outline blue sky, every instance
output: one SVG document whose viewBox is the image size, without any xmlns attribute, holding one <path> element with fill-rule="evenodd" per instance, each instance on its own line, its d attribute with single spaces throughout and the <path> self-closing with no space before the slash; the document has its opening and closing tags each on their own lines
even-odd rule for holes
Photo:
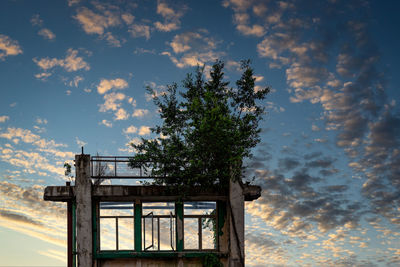
<svg viewBox="0 0 400 267">
<path fill-rule="evenodd" d="M 41 201 L 45 185 L 64 185 L 63 163 L 70 162 L 83 144 L 86 153 L 105 155 L 133 155 L 129 143 L 139 141 L 140 137 L 153 138 L 149 130 L 159 122 L 157 110 L 144 88 L 149 85 L 161 94 L 169 83 L 179 82 L 198 65 L 205 65 L 206 71 L 216 59 L 224 60 L 226 78 L 233 88 L 240 73 L 238 69 L 241 59 L 250 59 L 255 70 L 257 86 L 269 86 L 273 89 L 264 103 L 267 112 L 262 123 L 261 142 L 248 162 L 247 178 L 263 188 L 262 198 L 246 205 L 246 266 L 398 266 L 400 262 L 400 127 L 399 98 L 400 40 L 398 35 L 399 5 L 396 1 L 259 1 L 253 0 L 191 1 L 118 1 L 109 2 L 69 0 L 65 1 L 0 1 L 0 8 L 0 260 L 0 265 L 37 266 L 64 266 L 66 257 L 65 205 Z"/>
</svg>

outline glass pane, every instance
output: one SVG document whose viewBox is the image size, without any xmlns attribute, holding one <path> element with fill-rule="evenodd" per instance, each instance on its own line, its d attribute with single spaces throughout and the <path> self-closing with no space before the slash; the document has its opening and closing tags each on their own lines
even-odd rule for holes
<svg viewBox="0 0 400 267">
<path fill-rule="evenodd" d="M 100 202 L 100 216 L 133 216 L 134 214 L 134 204 L 132 203 L 118 202 Z"/>
<path fill-rule="evenodd" d="M 154 218 L 153 214 L 152 213 L 148 213 L 143 216 L 142 221 L 143 235 L 142 239 L 143 249 L 146 250 L 155 250 L 157 245 L 155 241 L 155 240 L 157 233 L 157 222 Z"/>
<path fill-rule="evenodd" d="M 115 218 L 100 218 L 100 250 L 116 250 L 116 227 Z"/>
<path fill-rule="evenodd" d="M 202 218 L 202 249 L 216 249 L 216 241 L 215 237 L 216 225 L 216 220 L 213 218 Z"/>
<path fill-rule="evenodd" d="M 160 220 L 160 250 L 173 250 L 174 247 L 175 249 L 175 218 L 169 219 L 171 218 L 159 218 Z M 172 248 L 171 245 L 171 241 L 172 243 Z M 171 228 L 172 226 L 172 230 L 171 232 Z"/>
<path fill-rule="evenodd" d="M 152 212 L 153 212 L 154 215 L 167 215 L 169 216 L 172 211 L 172 214 L 176 213 L 175 212 L 175 206 L 174 202 L 144 202 L 146 203 L 142 203 L 143 213 L 144 215 L 149 213 Z"/>
<path fill-rule="evenodd" d="M 134 250 L 134 219 L 132 218 L 119 218 L 118 220 L 118 224 L 119 244 L 119 250 Z"/>
<path fill-rule="evenodd" d="M 184 221 L 184 249 L 199 249 L 198 242 L 198 218 L 185 218 Z"/>
<path fill-rule="evenodd" d="M 185 202 L 184 205 L 184 215 L 208 215 L 212 213 L 216 208 L 216 202 Z"/>
</svg>

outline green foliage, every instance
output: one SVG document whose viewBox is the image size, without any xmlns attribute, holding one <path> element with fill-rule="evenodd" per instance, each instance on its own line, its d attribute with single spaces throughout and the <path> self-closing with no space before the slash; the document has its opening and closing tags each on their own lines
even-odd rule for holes
<svg viewBox="0 0 400 267">
<path fill-rule="evenodd" d="M 71 170 L 72 166 L 67 162 L 65 162 L 64 165 L 64 175 L 70 179 L 68 180 L 72 181 L 74 178 L 73 174 L 72 176 L 72 172 Z"/>
<path fill-rule="evenodd" d="M 223 62 L 217 61 L 212 67 L 210 74 L 211 79 L 206 81 L 203 74 L 204 68 L 198 67 L 194 74 L 189 73 L 182 84 L 183 90 L 178 92 L 178 87 L 175 83 L 167 87 L 167 92 L 160 97 L 154 97 L 154 102 L 160 111 L 160 116 L 163 120 L 162 124 L 153 128 L 152 132 L 161 135 L 155 139 L 142 139 L 142 143 L 132 146 L 137 150 L 137 154 L 132 158 L 131 166 L 134 166 L 135 162 L 149 162 L 144 166 L 150 170 L 154 176 L 166 176 L 166 179 L 156 179 L 155 183 L 186 188 L 198 185 L 208 188 L 213 187 L 226 188 L 230 179 L 239 180 L 242 176 L 242 162 L 244 158 L 251 156 L 251 150 L 260 141 L 258 125 L 265 108 L 258 102 L 264 99 L 269 91 L 269 87 L 255 91 L 255 79 L 249 61 L 242 61 L 242 76 L 236 83 L 236 88 L 228 87 L 229 83 L 224 80 Z M 152 88 L 146 88 L 150 94 L 156 95 Z"/>
<path fill-rule="evenodd" d="M 217 255 L 210 253 L 203 257 L 203 261 L 202 263 L 204 267 L 223 267 L 223 265 L 220 261 Z"/>
</svg>

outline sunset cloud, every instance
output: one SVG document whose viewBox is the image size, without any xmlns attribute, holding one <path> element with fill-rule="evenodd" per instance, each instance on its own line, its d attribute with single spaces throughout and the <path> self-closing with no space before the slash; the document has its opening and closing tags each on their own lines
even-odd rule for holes
<svg viewBox="0 0 400 267">
<path fill-rule="evenodd" d="M 135 109 L 134 113 L 133 111 L 132 117 L 143 117 L 149 114 L 149 110 L 145 109 Z"/>
<path fill-rule="evenodd" d="M 76 15 L 74 17 L 81 25 L 84 31 L 88 34 L 95 34 L 102 35 L 107 28 L 119 25 L 121 23 L 120 19 L 117 15 L 110 11 L 106 11 L 102 14 L 97 13 L 85 7 L 80 7 L 77 11 Z"/>
<path fill-rule="evenodd" d="M 142 136 L 145 135 L 149 135 L 151 132 L 150 127 L 146 126 L 141 126 L 139 130 L 138 134 Z"/>
<path fill-rule="evenodd" d="M 13 40 L 8 36 L 1 34 L 0 35 L 0 61 L 4 60 L 6 56 L 13 56 L 18 55 L 23 53 L 23 52 L 18 42 L 19 41 Z"/>
<path fill-rule="evenodd" d="M 51 40 L 55 39 L 56 37 L 56 36 L 50 29 L 44 28 L 42 29 L 37 33 L 46 39 Z"/>
<path fill-rule="evenodd" d="M 4 123 L 5 121 L 9 120 L 9 116 L 2 115 L 1 117 L 0 115 L 0 123 Z"/>
<path fill-rule="evenodd" d="M 49 57 L 39 59 L 35 58 L 33 60 L 42 70 L 47 71 L 52 69 L 58 66 L 63 68 L 68 72 L 74 72 L 80 70 L 90 70 L 90 66 L 82 57 L 78 56 L 78 50 L 75 50 L 71 48 L 70 47 L 67 51 L 66 56 L 64 59 L 53 58 L 49 58 Z M 41 75 L 38 77 L 36 78 L 41 78 Z"/>
<path fill-rule="evenodd" d="M 186 7 L 182 6 L 179 8 L 174 9 L 169 6 L 166 1 L 158 0 L 157 5 L 157 14 L 158 14 L 162 16 L 164 20 L 163 22 L 157 21 L 154 24 L 157 30 L 165 32 L 168 32 L 176 30 L 180 28 L 180 23 L 181 25 L 180 19 L 184 14 L 186 11 Z"/>
<path fill-rule="evenodd" d="M 124 89 L 128 87 L 128 83 L 123 79 L 119 78 L 111 80 L 103 79 L 102 79 L 97 87 L 97 90 L 99 94 L 104 94 L 110 90 L 113 89 Z"/>
</svg>

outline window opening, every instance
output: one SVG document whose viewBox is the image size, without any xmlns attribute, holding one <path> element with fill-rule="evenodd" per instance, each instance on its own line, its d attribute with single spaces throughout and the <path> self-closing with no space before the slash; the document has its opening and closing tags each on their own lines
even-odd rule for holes
<svg viewBox="0 0 400 267">
<path fill-rule="evenodd" d="M 99 209 L 100 207 L 99 214 L 100 250 L 134 250 L 134 203 L 116 202 L 100 202 Z"/>
<path fill-rule="evenodd" d="M 147 215 L 142 216 L 143 241 L 143 246 L 146 251 L 166 251 L 175 250 L 175 222 L 176 218 L 175 213 L 175 207 L 174 202 L 146 202 L 142 203 L 143 213 Z"/>
<path fill-rule="evenodd" d="M 217 223 L 216 216 L 216 202 L 185 202 L 184 205 L 184 250 L 217 250 L 217 242 L 216 227 Z"/>
</svg>

